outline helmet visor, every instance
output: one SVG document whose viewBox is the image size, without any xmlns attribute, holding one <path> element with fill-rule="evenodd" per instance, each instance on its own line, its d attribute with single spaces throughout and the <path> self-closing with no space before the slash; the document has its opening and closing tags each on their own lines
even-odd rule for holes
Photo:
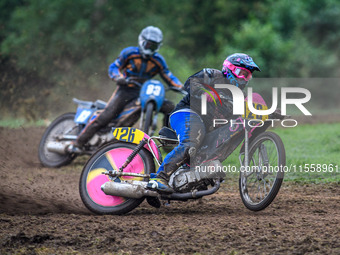
<svg viewBox="0 0 340 255">
<path fill-rule="evenodd" d="M 247 81 L 249 81 L 252 77 L 252 73 L 251 71 L 247 69 L 242 67 L 236 66 L 232 64 L 228 61 L 225 61 L 223 64 L 223 66 L 228 68 L 237 78 L 241 78 Z"/>
<path fill-rule="evenodd" d="M 247 81 L 248 81 L 252 78 L 252 74 L 248 69 L 240 67 L 236 67 L 234 71 L 233 72 L 238 78 L 242 78 L 246 80 Z"/>
<path fill-rule="evenodd" d="M 150 50 L 154 52 L 158 50 L 160 45 L 160 43 L 157 43 L 149 40 L 145 40 L 143 43 L 143 48 L 146 50 Z"/>
</svg>

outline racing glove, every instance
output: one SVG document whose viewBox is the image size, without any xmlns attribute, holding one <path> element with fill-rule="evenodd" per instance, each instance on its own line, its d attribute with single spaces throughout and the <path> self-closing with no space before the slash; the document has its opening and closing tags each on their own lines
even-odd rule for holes
<svg viewBox="0 0 340 255">
<path fill-rule="evenodd" d="M 127 82 L 125 78 L 123 77 L 119 77 L 116 81 L 117 85 L 120 86 L 127 86 Z"/>
</svg>

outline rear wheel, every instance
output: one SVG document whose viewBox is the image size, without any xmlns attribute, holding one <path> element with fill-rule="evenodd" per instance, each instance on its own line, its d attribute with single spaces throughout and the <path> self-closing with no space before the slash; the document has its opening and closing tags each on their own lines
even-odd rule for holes
<svg viewBox="0 0 340 255">
<path fill-rule="evenodd" d="M 286 163 L 285 149 L 282 140 L 277 134 L 270 132 L 265 132 L 256 137 L 255 140 L 250 144 L 249 155 L 249 168 L 240 172 L 239 184 L 240 194 L 244 204 L 249 210 L 256 211 L 262 210 L 269 206 L 276 196 L 281 186 L 284 176 L 284 167 Z"/>
<path fill-rule="evenodd" d="M 107 195 L 101 190 L 101 186 L 108 181 L 121 182 L 128 180 L 134 180 L 143 181 L 143 178 L 139 177 L 133 177 L 129 176 L 112 179 L 102 173 L 108 170 L 117 170 L 121 167 L 128 157 L 137 146 L 133 144 L 125 143 L 118 143 L 108 144 L 103 147 L 94 154 L 93 154 L 84 167 L 80 179 L 79 189 L 81 198 L 86 207 L 91 211 L 97 214 L 112 214 L 116 215 L 128 213 L 139 205 L 145 198 L 136 199 Z M 155 171 L 155 167 L 152 157 L 148 151 L 143 148 L 129 164 L 124 170 L 124 172 L 130 172 L 142 174 L 148 174 Z"/>
<path fill-rule="evenodd" d="M 50 142 L 54 142 L 59 143 L 58 138 L 66 135 L 70 135 L 77 136 L 80 132 L 80 128 L 74 121 L 75 113 L 65 113 L 54 120 L 49 126 L 44 133 L 41 139 L 39 146 L 39 159 L 42 164 L 47 167 L 58 167 L 69 164 L 77 155 L 65 154 L 61 154 L 54 152 L 49 151 L 47 148 L 47 144 Z"/>
</svg>

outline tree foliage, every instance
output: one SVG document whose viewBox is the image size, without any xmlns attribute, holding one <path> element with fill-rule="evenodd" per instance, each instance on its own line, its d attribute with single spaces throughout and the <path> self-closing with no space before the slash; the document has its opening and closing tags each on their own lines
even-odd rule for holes
<svg viewBox="0 0 340 255">
<path fill-rule="evenodd" d="M 160 51 L 165 57 L 172 71 L 183 81 L 194 72 L 204 67 L 220 68 L 222 62 L 226 56 L 235 52 L 249 53 L 263 70 L 257 77 L 339 77 L 340 51 L 340 5 L 338 0 L 320 0 L 302 1 L 280 0 L 252 0 L 242 1 L 220 0 L 207 1 L 203 0 L 138 0 L 81 0 L 77 1 L 61 0 L 57 1 L 43 0 L 0 0 L 0 65 L 3 73 L 11 72 L 11 75 L 3 76 L 0 82 L 4 92 L 0 97 L 2 109 L 5 104 L 14 104 L 7 95 L 17 92 L 25 83 L 8 81 L 9 77 L 24 75 L 32 77 L 31 85 L 32 95 L 39 95 L 34 92 L 42 90 L 39 80 L 50 85 L 43 87 L 61 94 L 71 83 L 74 88 L 95 87 L 99 85 L 90 79 L 96 72 L 106 76 L 108 66 L 125 46 L 137 45 L 137 38 L 141 29 L 149 24 L 160 27 L 164 34 L 164 44 Z"/>
</svg>

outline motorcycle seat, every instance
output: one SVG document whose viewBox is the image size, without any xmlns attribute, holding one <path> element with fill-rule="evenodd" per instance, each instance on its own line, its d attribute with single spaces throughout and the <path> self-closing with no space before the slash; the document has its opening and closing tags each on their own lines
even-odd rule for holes
<svg viewBox="0 0 340 255">
<path fill-rule="evenodd" d="M 106 107 L 107 103 L 101 100 L 97 100 L 94 102 L 90 101 L 86 101 L 80 100 L 76 98 L 73 98 L 73 102 L 83 107 L 88 109 L 95 108 L 99 110 L 104 109 Z"/>
<path fill-rule="evenodd" d="M 174 139 L 177 140 L 177 136 L 175 131 L 167 127 L 163 127 L 159 132 L 159 136 L 162 138 Z"/>
<path fill-rule="evenodd" d="M 96 108 L 100 109 L 104 109 L 106 107 L 107 103 L 101 100 L 96 100 L 94 104 Z"/>
<path fill-rule="evenodd" d="M 86 101 L 80 100 L 76 98 L 73 98 L 73 102 L 81 106 L 81 107 L 89 109 L 93 107 L 93 102 L 91 101 Z"/>
</svg>

